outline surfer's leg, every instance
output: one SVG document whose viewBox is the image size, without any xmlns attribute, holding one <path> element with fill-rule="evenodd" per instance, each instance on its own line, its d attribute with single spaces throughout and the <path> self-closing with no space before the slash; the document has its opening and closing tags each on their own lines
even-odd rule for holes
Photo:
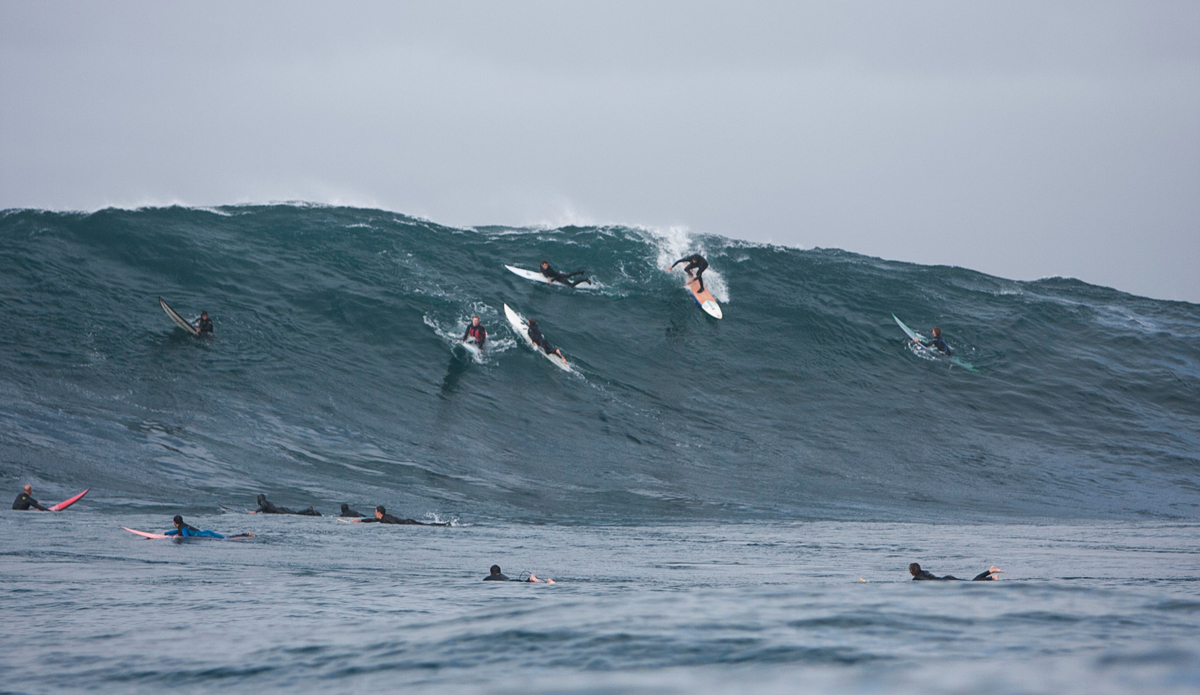
<svg viewBox="0 0 1200 695">
<path fill-rule="evenodd" d="M 575 287 L 580 284 L 585 283 L 591 284 L 590 278 L 583 278 L 579 280 L 572 282 L 567 282 L 571 287 Z"/>
<path fill-rule="evenodd" d="M 987 570 L 974 577 L 972 581 L 994 580 L 998 580 L 997 574 L 1004 572 L 993 565 Z"/>
</svg>

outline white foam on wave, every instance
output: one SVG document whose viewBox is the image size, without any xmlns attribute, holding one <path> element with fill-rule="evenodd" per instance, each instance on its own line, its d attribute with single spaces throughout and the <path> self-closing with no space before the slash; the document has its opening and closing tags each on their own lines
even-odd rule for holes
<svg viewBox="0 0 1200 695">
<path fill-rule="evenodd" d="M 709 257 L 709 252 L 702 241 L 697 238 L 685 227 L 670 227 L 665 230 L 647 227 L 637 227 L 641 231 L 646 232 L 658 251 L 655 260 L 656 267 L 664 269 L 680 258 L 699 253 L 709 261 L 710 266 L 703 274 L 704 286 L 721 303 L 727 303 L 731 300 L 729 290 L 722 273 L 712 265 L 713 261 Z M 684 266 L 680 265 L 676 269 Z"/>
</svg>

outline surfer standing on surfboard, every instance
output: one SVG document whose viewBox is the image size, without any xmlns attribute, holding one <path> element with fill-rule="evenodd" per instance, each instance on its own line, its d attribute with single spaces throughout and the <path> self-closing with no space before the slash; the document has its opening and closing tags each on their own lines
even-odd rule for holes
<svg viewBox="0 0 1200 695">
<path fill-rule="evenodd" d="M 463 337 L 461 342 L 465 343 L 469 340 L 473 340 L 479 349 L 483 349 L 487 336 L 486 329 L 481 325 L 479 316 L 475 314 L 472 318 L 472 323 L 468 327 Z"/>
<path fill-rule="evenodd" d="M 568 278 L 578 275 L 584 275 L 587 271 L 582 269 L 568 274 L 564 274 L 552 268 L 549 264 L 547 260 L 542 260 L 540 266 L 542 275 L 546 277 L 550 283 L 557 282 L 567 285 L 573 288 L 580 284 L 585 283 L 591 284 L 590 278 L 583 278 L 577 281 L 573 282 Z"/>
<path fill-rule="evenodd" d="M 705 289 L 701 275 L 709 266 L 708 262 L 699 254 L 694 254 L 678 260 L 667 269 L 674 269 L 679 263 L 688 262 L 683 271 L 693 277 L 699 284 L 699 291 L 702 293 Z"/>
<path fill-rule="evenodd" d="M 32 507 L 38 510 L 47 511 L 50 510 L 38 503 L 38 501 L 32 498 L 32 486 L 27 484 L 23 488 L 23 492 L 17 497 L 12 506 L 12 510 L 27 510 Z"/>
</svg>

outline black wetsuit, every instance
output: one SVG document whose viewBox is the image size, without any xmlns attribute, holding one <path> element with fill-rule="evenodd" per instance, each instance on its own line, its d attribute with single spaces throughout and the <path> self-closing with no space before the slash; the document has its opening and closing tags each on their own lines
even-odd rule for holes
<svg viewBox="0 0 1200 695">
<path fill-rule="evenodd" d="M 214 329 L 212 320 L 209 318 L 200 318 L 197 325 L 199 335 L 200 334 L 213 334 Z"/>
<path fill-rule="evenodd" d="M 541 333 L 537 325 L 532 324 L 528 326 L 528 335 L 530 339 L 535 345 L 539 347 L 547 354 L 553 354 L 555 349 L 546 339 Z"/>
<path fill-rule="evenodd" d="M 484 581 L 511 581 L 508 577 L 501 573 L 495 573 L 488 576 L 484 578 Z"/>
<path fill-rule="evenodd" d="M 564 274 L 552 268 L 552 266 L 548 266 L 539 271 L 552 282 L 558 282 L 573 287 L 584 282 L 591 282 L 587 277 L 577 281 L 572 282 L 569 278 L 579 275 L 583 275 L 587 272 L 583 269 L 568 274 Z"/>
<path fill-rule="evenodd" d="M 316 516 L 322 516 L 311 505 L 308 509 L 300 511 L 294 511 L 284 507 L 278 507 L 266 500 L 265 495 L 261 494 L 256 498 L 260 508 L 254 511 L 258 513 L 273 514 L 286 514 Z"/>
<path fill-rule="evenodd" d="M 348 504 L 343 503 L 341 507 L 341 512 L 339 516 L 344 517 L 363 517 L 364 515 L 356 511 L 349 508 Z"/>
<path fill-rule="evenodd" d="M 671 265 L 672 269 L 681 262 L 688 262 L 684 269 L 685 273 L 694 270 L 693 277 L 698 281 L 701 292 L 705 289 L 702 278 L 702 274 L 709 266 L 708 262 L 699 254 L 692 254 L 694 255 L 682 258 Z"/>
<path fill-rule="evenodd" d="M 922 569 L 918 574 L 913 577 L 913 581 L 926 580 L 949 581 L 959 581 L 959 578 L 949 575 L 942 577 L 936 576 L 926 570 Z M 974 577 L 971 581 L 978 581 L 989 580 L 993 573 L 990 571 L 985 571 Z"/>
<path fill-rule="evenodd" d="M 475 325 L 469 325 L 462 339 L 463 342 L 473 339 L 478 347 L 482 349 L 486 340 L 487 334 L 485 329 L 481 324 L 477 326 Z"/>
<path fill-rule="evenodd" d="M 940 337 L 934 337 L 927 343 L 921 343 L 927 347 L 931 347 L 948 356 L 952 355 L 952 351 L 946 342 Z"/>
<path fill-rule="evenodd" d="M 31 507 L 44 511 L 49 511 L 48 509 L 40 504 L 28 494 L 22 492 L 16 499 L 12 506 L 12 510 L 27 510 Z"/>
<path fill-rule="evenodd" d="M 364 518 L 360 523 L 377 523 L 403 525 L 449 525 L 445 524 L 420 522 L 412 519 L 402 519 L 390 514 L 386 513 L 380 518 Z"/>
</svg>

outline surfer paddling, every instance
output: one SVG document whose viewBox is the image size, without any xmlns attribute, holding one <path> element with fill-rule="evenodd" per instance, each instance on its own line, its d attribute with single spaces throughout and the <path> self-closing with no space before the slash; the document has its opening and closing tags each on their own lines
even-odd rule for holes
<svg viewBox="0 0 1200 695">
<path fill-rule="evenodd" d="M 547 260 L 542 260 L 540 264 L 540 270 L 543 276 L 547 278 L 549 283 L 558 282 L 573 288 L 580 284 L 585 283 L 591 284 L 591 279 L 586 277 L 573 282 L 569 278 L 579 275 L 585 275 L 586 271 L 582 269 L 571 273 L 565 274 L 553 269 L 550 265 Z"/>
<path fill-rule="evenodd" d="M 363 514 L 355 510 L 351 509 L 347 503 L 342 503 L 341 508 L 340 517 L 351 518 L 360 518 L 365 516 Z"/>
<path fill-rule="evenodd" d="M 480 350 L 483 350 L 487 335 L 486 329 L 481 325 L 479 315 L 473 315 L 471 323 L 466 330 L 461 342 L 466 343 L 473 341 Z"/>
<path fill-rule="evenodd" d="M 942 332 L 939 326 L 931 329 L 932 337 L 928 342 L 924 342 L 917 338 L 912 338 L 913 342 L 917 343 L 927 348 L 934 349 L 947 356 L 951 356 L 953 354 L 951 349 L 942 337 Z"/>
<path fill-rule="evenodd" d="M 32 497 L 32 489 L 31 485 L 27 484 L 23 486 L 23 491 L 17 497 L 12 506 L 12 510 L 29 510 L 31 507 L 38 510 L 49 511 L 48 508 L 40 504 L 37 500 Z"/>
<path fill-rule="evenodd" d="M 527 329 L 528 337 L 535 346 L 541 349 L 548 355 L 555 354 L 562 359 L 565 365 L 567 361 L 560 349 L 554 348 L 542 334 L 535 318 L 528 319 Z"/>
<path fill-rule="evenodd" d="M 544 580 L 538 578 L 531 572 L 528 578 L 523 580 L 512 580 L 502 573 L 501 568 L 497 565 L 491 566 L 489 576 L 485 577 L 483 581 L 517 581 L 529 583 L 540 583 L 555 584 L 556 582 L 552 579 L 548 578 Z"/>
<path fill-rule="evenodd" d="M 253 537 L 253 534 L 249 532 L 228 537 L 211 530 L 200 530 L 185 523 L 181 515 L 176 515 L 173 519 L 174 529 L 165 532 L 164 536 L 175 536 L 181 538 L 213 538 L 217 539 L 236 538 L 244 538 Z"/>
<path fill-rule="evenodd" d="M 278 507 L 266 499 L 265 494 L 260 493 L 257 497 L 258 508 L 249 513 L 278 514 L 285 514 L 315 516 L 322 516 L 311 506 L 303 511 L 294 511 L 284 507 Z"/>
<path fill-rule="evenodd" d="M 206 311 L 202 311 L 199 318 L 196 322 L 195 326 L 199 335 L 212 335 L 214 331 L 213 323 Z"/>
<path fill-rule="evenodd" d="M 399 525 L 420 525 L 443 526 L 449 526 L 449 523 L 433 522 L 420 522 L 413 519 L 403 519 L 387 513 L 384 506 L 380 505 L 375 508 L 375 518 L 364 518 L 354 519 L 354 523 L 377 523 Z"/>
<path fill-rule="evenodd" d="M 684 272 L 698 282 L 700 293 L 705 290 L 702 278 L 702 274 L 709 266 L 708 262 L 699 254 L 695 254 L 679 259 L 666 270 L 673 270 L 678 264 L 686 262 Z"/>
<path fill-rule="evenodd" d="M 909 570 L 913 577 L 913 581 L 929 580 L 946 581 L 958 581 L 959 578 L 949 575 L 939 577 L 927 571 L 922 569 L 918 563 L 910 563 Z M 993 565 L 987 570 L 974 577 L 971 581 L 998 580 L 997 574 L 1004 572 Z"/>
</svg>

